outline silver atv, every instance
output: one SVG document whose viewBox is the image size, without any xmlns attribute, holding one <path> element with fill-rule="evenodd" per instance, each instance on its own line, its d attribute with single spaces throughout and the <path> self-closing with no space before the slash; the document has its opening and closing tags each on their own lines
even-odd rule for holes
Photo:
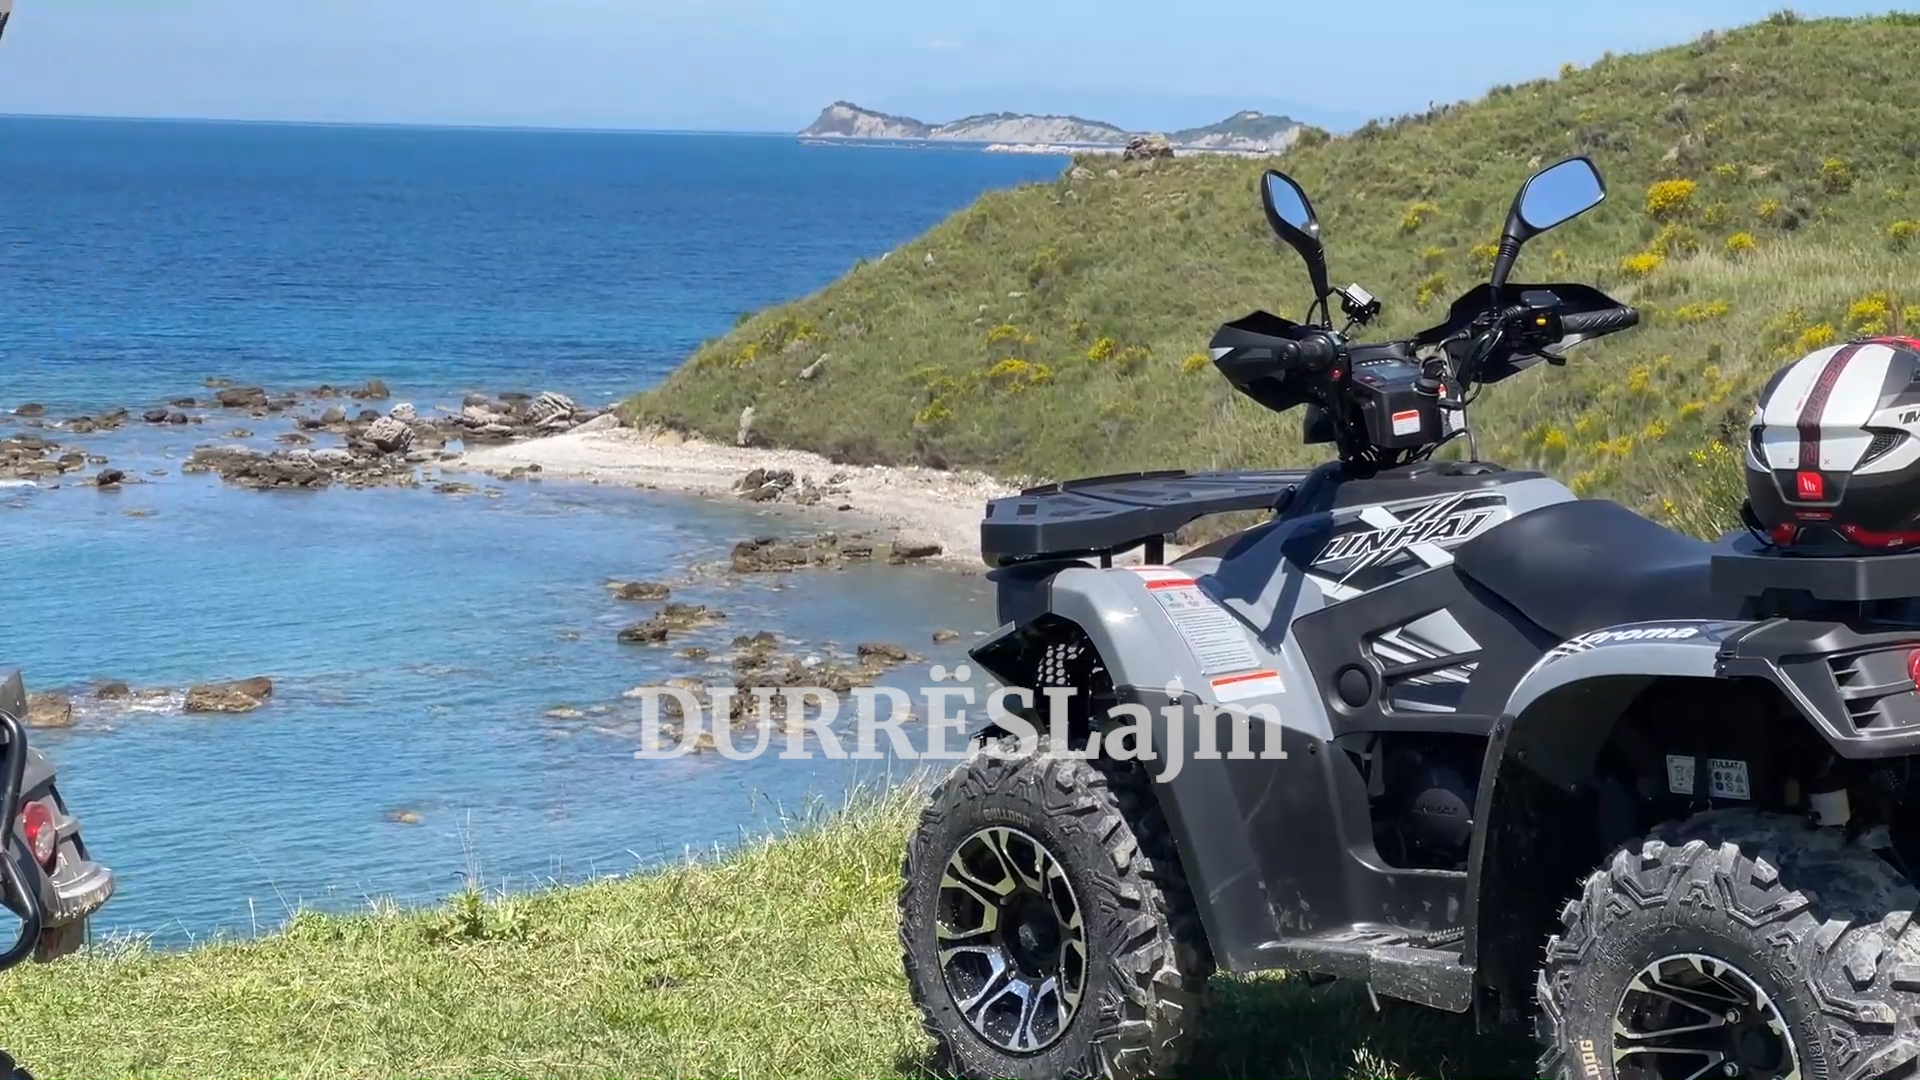
<svg viewBox="0 0 1920 1080">
<path fill-rule="evenodd" d="M 1333 444 L 1338 459 L 1311 471 L 1137 474 L 1066 482 L 992 502 L 981 527 L 1002 625 L 971 654 L 1014 695 L 968 759 L 933 792 L 909 843 L 899 907 L 906 974 L 939 1053 L 935 1071 L 973 1077 L 1148 1077 L 1177 1072 L 1197 1034 L 1210 975 L 1278 969 L 1358 981 L 1378 995 L 1474 1016 L 1484 1029 L 1533 1018 L 1542 1046 L 1541 1075 L 1574 1078 L 1909 1076 L 1920 1066 L 1920 901 L 1909 869 L 1920 864 L 1920 554 L 1807 560 L 1775 555 L 1742 533 L 1713 544 L 1682 536 L 1608 501 L 1578 499 L 1555 479 L 1478 460 L 1466 410 L 1480 390 L 1638 322 L 1638 313 L 1586 285 L 1510 283 L 1523 244 L 1604 201 L 1605 185 L 1590 160 L 1572 157 L 1534 174 L 1514 200 L 1491 279 L 1454 303 L 1447 321 L 1406 341 L 1364 345 L 1347 336 L 1380 310 L 1362 288 L 1332 289 L 1308 196 L 1283 173 L 1267 173 L 1262 197 L 1271 227 L 1307 261 L 1320 318 L 1301 324 L 1260 312 L 1220 328 L 1213 360 L 1237 389 L 1277 412 L 1303 406 L 1307 441 Z M 1267 521 L 1164 564 L 1167 537 L 1205 514 L 1269 510 Z M 1145 729 L 1143 754 L 1110 753 L 1124 728 Z M 1347 326 L 1333 330 L 1328 301 L 1338 297 Z"/>
</svg>

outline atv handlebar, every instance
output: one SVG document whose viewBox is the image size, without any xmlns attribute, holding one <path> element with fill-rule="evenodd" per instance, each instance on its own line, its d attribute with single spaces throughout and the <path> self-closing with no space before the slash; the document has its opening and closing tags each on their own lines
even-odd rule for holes
<svg viewBox="0 0 1920 1080">
<path fill-rule="evenodd" d="M 1274 348 L 1276 362 L 1285 367 L 1299 367 L 1309 372 L 1318 372 L 1326 370 L 1338 359 L 1343 350 L 1343 345 L 1328 334 L 1315 332 L 1299 340 L 1276 342 Z"/>
<path fill-rule="evenodd" d="M 1564 316 L 1561 320 L 1561 328 L 1564 335 L 1597 336 L 1633 328 L 1640 321 L 1640 313 L 1633 307 L 1624 305 L 1614 308 Z"/>
</svg>

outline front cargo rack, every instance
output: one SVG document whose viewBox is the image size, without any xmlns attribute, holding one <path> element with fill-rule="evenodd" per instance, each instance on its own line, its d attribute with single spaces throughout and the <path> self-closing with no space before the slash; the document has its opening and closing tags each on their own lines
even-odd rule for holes
<svg viewBox="0 0 1920 1080">
<path fill-rule="evenodd" d="M 989 502 L 981 527 L 982 556 L 989 566 L 999 567 L 1044 558 L 1099 558 L 1109 562 L 1114 556 L 1141 546 L 1149 563 L 1163 561 L 1165 538 L 1198 518 L 1225 512 L 1273 509 L 1289 491 L 1308 480 L 1308 470 L 1275 470 L 1191 473 L 1178 470 L 1111 475 L 1050 484 Z"/>
</svg>

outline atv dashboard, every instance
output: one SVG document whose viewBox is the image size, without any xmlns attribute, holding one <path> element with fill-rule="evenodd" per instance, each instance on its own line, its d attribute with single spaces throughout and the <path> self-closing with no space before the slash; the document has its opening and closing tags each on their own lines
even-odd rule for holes
<svg viewBox="0 0 1920 1080">
<path fill-rule="evenodd" d="M 1055 483 L 989 502 L 981 527 L 982 555 L 988 565 L 998 567 L 1039 558 L 1109 557 L 1141 546 L 1147 546 L 1149 561 L 1157 561 L 1163 539 L 1198 518 L 1225 512 L 1272 509 L 1283 496 L 1308 478 L 1307 470 L 1279 470 L 1191 473 L 1177 470 L 1104 476 Z"/>
</svg>

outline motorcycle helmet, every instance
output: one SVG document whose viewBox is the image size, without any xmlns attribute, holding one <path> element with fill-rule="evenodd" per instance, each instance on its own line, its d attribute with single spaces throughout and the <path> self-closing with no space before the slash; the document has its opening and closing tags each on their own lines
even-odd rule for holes
<svg viewBox="0 0 1920 1080">
<path fill-rule="evenodd" d="M 1746 460 L 1749 523 L 1778 547 L 1797 551 L 1863 554 L 1920 548 L 1920 338 L 1876 337 L 1820 349 L 1778 371 L 1765 386 L 1751 420 Z"/>
</svg>

